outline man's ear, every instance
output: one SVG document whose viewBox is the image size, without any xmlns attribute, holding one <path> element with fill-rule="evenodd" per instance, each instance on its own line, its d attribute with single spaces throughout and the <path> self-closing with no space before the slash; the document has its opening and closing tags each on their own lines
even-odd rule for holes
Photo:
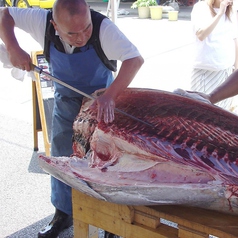
<svg viewBox="0 0 238 238">
<path fill-rule="evenodd" d="M 53 19 L 50 20 L 51 24 L 53 24 L 54 28 L 56 29 L 57 28 L 57 24 L 55 23 Z"/>
</svg>

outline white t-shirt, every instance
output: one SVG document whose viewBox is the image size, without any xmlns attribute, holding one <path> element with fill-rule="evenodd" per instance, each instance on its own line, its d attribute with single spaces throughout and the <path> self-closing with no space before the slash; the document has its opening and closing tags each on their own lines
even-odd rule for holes
<svg viewBox="0 0 238 238">
<path fill-rule="evenodd" d="M 231 15 L 231 22 L 224 14 L 219 21 L 215 28 L 208 37 L 207 37 L 202 41 L 199 40 L 196 35 L 197 30 L 205 26 L 212 21 L 212 16 L 209 8 L 206 1 L 200 1 L 194 5 L 193 9 L 191 13 L 191 19 L 193 26 L 193 32 L 195 40 L 194 58 L 194 62 L 193 67 L 196 68 L 215 71 L 226 69 L 233 66 L 235 61 L 235 48 L 234 39 L 237 38 L 238 32 L 238 28 L 237 24 L 236 13 Z M 216 8 L 215 11 L 219 11 Z"/>
<path fill-rule="evenodd" d="M 140 54 L 136 47 L 130 42 L 127 38 L 118 28 L 113 22 L 106 18 L 102 22 L 99 35 L 101 46 L 105 54 L 109 60 L 118 60 L 122 61 L 139 56 Z M 25 9 L 22 8 L 10 7 L 9 12 L 13 18 L 15 22 L 15 26 L 23 30 L 28 33 L 41 45 L 42 49 L 44 49 L 45 30 L 46 24 L 46 18 L 48 11 L 44 9 L 33 9 L 29 8 Z"/>
</svg>

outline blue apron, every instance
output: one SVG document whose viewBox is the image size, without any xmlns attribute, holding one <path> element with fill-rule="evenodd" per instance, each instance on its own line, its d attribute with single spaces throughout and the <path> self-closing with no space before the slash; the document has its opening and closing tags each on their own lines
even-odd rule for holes
<svg viewBox="0 0 238 238">
<path fill-rule="evenodd" d="M 112 72 L 105 66 L 97 55 L 93 47 L 91 46 L 82 47 L 81 52 L 72 54 L 67 54 L 60 52 L 51 44 L 50 51 L 50 58 L 52 73 L 53 75 L 66 83 L 86 93 L 91 94 L 97 89 L 109 87 L 113 80 Z M 83 96 L 59 84 L 55 83 L 55 89 L 54 102 L 52 127 L 51 156 L 70 156 L 73 152 L 72 147 L 73 123 L 75 118 L 79 112 L 82 102 Z M 58 209 L 70 215 L 72 214 L 71 187 L 51 176 L 51 200 L 53 205 Z"/>
</svg>

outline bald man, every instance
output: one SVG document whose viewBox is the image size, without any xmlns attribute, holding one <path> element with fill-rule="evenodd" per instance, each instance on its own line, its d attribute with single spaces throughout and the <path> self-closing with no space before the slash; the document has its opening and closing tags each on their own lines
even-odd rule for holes
<svg viewBox="0 0 238 238">
<path fill-rule="evenodd" d="M 12 65 L 23 70 L 31 71 L 31 56 L 21 48 L 14 33 L 14 27 L 17 27 L 29 33 L 42 47 L 45 57 L 50 65 L 53 75 L 70 85 L 89 94 L 100 88 L 106 88 L 104 94 L 97 98 L 92 105 L 91 110 L 97 110 L 97 121 L 103 120 L 107 123 L 112 122 L 114 118 L 115 99 L 126 89 L 131 82 L 142 65 L 144 61 L 137 49 L 116 26 L 116 25 L 103 15 L 90 9 L 85 0 L 56 0 L 52 11 L 42 9 L 0 8 L 0 37 L 5 44 Z M 82 101 L 82 96 L 63 86 L 55 83 L 54 106 L 53 113 L 51 151 L 51 156 L 69 156 L 73 153 L 71 140 L 73 133 L 72 126 L 74 120 L 80 109 Z M 51 176 L 51 201 L 55 208 L 55 214 L 53 220 L 37 234 L 39 238 L 56 238 L 62 230 L 66 229 L 72 225 L 72 214 L 71 187 Z M 122 62 L 121 66 L 115 79 L 114 78 L 112 72 L 117 70 L 116 65 L 117 59 Z M 112 234 L 105 232 L 105 237 L 117 237 Z"/>
</svg>

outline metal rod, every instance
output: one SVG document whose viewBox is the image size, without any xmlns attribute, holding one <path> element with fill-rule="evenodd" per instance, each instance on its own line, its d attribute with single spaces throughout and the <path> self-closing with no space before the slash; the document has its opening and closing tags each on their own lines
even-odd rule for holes
<svg viewBox="0 0 238 238">
<path fill-rule="evenodd" d="M 32 70 L 37 73 L 46 76 L 53 81 L 62 85 L 70 89 L 75 92 L 79 93 L 79 94 L 84 96 L 93 100 L 95 100 L 96 99 L 92 96 L 80 90 L 75 88 L 68 84 L 62 81 L 50 74 L 46 72 L 41 68 L 36 66 L 37 65 L 32 64 Z M 113 109 L 117 112 L 122 114 L 130 118 L 146 125 L 153 128 L 155 127 L 153 125 L 138 118 L 121 110 L 117 108 Z"/>
</svg>

